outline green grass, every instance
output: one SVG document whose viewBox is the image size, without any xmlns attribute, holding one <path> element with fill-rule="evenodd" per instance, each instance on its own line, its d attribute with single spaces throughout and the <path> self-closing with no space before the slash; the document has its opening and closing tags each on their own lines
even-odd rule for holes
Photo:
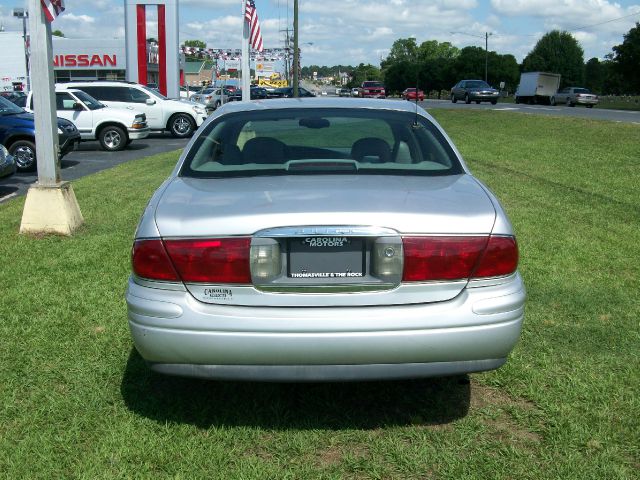
<svg viewBox="0 0 640 480">
<path fill-rule="evenodd" d="M 524 334 L 506 366 L 495 372 L 447 379 L 354 384 L 289 385 L 199 381 L 152 376 L 131 345 L 123 296 L 129 269 L 128 257 L 135 226 L 148 198 L 176 162 L 177 153 L 149 157 L 73 182 L 87 224 L 72 238 L 49 237 L 37 239 L 17 235 L 23 198 L 0 204 L 0 250 L 2 282 L 0 302 L 0 478 L 181 478 L 260 479 L 273 478 L 628 479 L 640 477 L 639 325 L 640 231 L 640 131 L 637 126 L 575 119 L 545 118 L 508 112 L 433 111 L 466 158 L 470 168 L 498 194 L 509 213 L 519 238 L 522 272 L 529 292 Z"/>
</svg>

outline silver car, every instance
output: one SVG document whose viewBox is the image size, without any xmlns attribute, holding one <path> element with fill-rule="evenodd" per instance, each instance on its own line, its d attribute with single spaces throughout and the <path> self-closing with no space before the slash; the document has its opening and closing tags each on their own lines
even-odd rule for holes
<svg viewBox="0 0 640 480">
<path fill-rule="evenodd" d="M 576 104 L 580 104 L 584 105 L 588 108 L 592 108 L 593 106 L 598 104 L 598 96 L 594 94 L 588 89 L 580 87 L 565 87 L 557 92 L 555 95 L 550 98 L 550 105 L 554 105 L 563 103 L 570 107 L 574 107 Z"/>
<path fill-rule="evenodd" d="M 184 151 L 171 175 L 153 195 L 138 225 L 132 252 L 132 271 L 126 295 L 130 328 L 137 350 L 154 371 L 172 375 L 262 381 L 317 381 L 391 379 L 451 375 L 495 369 L 503 365 L 519 337 L 524 315 L 525 287 L 517 270 L 518 252 L 515 235 L 504 211 L 491 191 L 470 173 L 450 139 L 432 117 L 421 108 L 403 101 L 312 98 L 230 103 L 222 106 L 198 131 Z"/>
</svg>

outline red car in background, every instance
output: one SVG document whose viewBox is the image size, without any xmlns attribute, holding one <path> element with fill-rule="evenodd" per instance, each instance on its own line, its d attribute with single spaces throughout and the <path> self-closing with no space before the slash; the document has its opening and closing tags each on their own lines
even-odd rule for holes
<svg viewBox="0 0 640 480">
<path fill-rule="evenodd" d="M 407 100 L 411 100 L 415 101 L 417 95 L 418 101 L 424 101 L 425 98 L 424 91 L 420 90 L 415 89 L 417 88 L 407 88 L 401 94 L 403 99 Z M 416 90 L 417 90 L 417 94 L 416 95 Z"/>
<path fill-rule="evenodd" d="M 378 81 L 364 81 L 361 86 L 359 93 L 359 97 L 364 98 L 386 98 L 386 94 L 384 85 Z"/>
</svg>

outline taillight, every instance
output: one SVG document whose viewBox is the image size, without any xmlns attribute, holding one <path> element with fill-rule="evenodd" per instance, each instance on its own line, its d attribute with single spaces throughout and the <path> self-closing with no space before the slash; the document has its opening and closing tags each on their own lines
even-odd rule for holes
<svg viewBox="0 0 640 480">
<path fill-rule="evenodd" d="M 446 280 L 459 280 L 463 279 L 502 276 L 513 273 L 517 269 L 518 255 L 517 245 L 513 237 L 491 236 L 466 236 L 462 237 L 403 237 L 404 261 L 403 282 Z"/>
<path fill-rule="evenodd" d="M 508 236 L 490 236 L 489 241 L 478 266 L 473 274 L 473 278 L 491 277 L 508 275 L 516 271 L 518 260 L 518 250 L 516 238 Z"/>
<path fill-rule="evenodd" d="M 201 239 L 171 240 L 164 240 L 166 249 L 179 275 L 184 282 L 218 283 L 225 284 L 251 284 L 251 277 L 249 265 L 250 238 L 246 237 L 239 238 Z"/>
<path fill-rule="evenodd" d="M 487 241 L 487 237 L 403 237 L 404 257 L 404 264 L 403 281 L 410 282 L 416 281 L 453 280 L 469 278 Z"/>
<path fill-rule="evenodd" d="M 132 251 L 132 268 L 134 273 L 139 277 L 152 280 L 171 281 L 181 281 L 160 239 L 153 240 L 139 240 L 135 241 Z"/>
</svg>

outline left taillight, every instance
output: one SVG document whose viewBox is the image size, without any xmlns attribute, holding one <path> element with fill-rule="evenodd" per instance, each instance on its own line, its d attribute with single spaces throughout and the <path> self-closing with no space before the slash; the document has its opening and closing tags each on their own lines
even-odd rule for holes
<svg viewBox="0 0 640 480">
<path fill-rule="evenodd" d="M 139 277 L 146 279 L 164 281 L 181 281 L 171 261 L 161 239 L 150 239 L 148 240 L 139 240 L 135 241 L 132 251 L 132 268 L 134 273 Z"/>
<path fill-rule="evenodd" d="M 201 239 L 169 240 L 164 241 L 169 256 L 182 280 L 188 282 L 227 284 L 251 284 L 250 263 L 250 238 L 246 237 L 237 238 Z"/>
<path fill-rule="evenodd" d="M 251 284 L 251 278 L 249 264 L 250 238 L 237 238 L 166 240 L 157 239 L 149 240 L 139 240 L 135 242 L 132 254 L 133 271 L 139 277 L 152 280 L 223 284 Z"/>
</svg>

